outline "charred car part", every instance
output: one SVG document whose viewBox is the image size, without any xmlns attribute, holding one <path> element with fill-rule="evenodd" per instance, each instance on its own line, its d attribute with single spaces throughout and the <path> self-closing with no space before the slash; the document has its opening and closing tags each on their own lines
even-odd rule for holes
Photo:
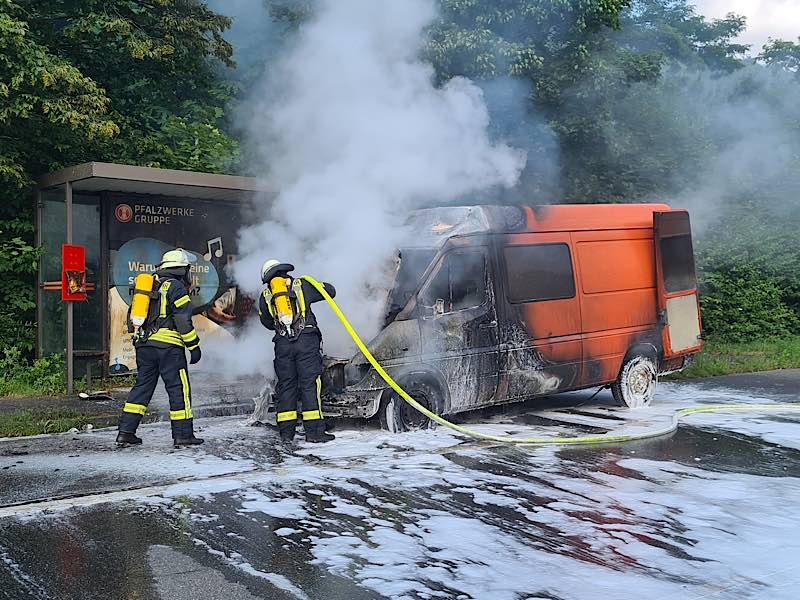
<svg viewBox="0 0 800 600">
<path fill-rule="evenodd" d="M 655 204 L 518 207 L 455 207 L 417 211 L 408 219 L 417 246 L 401 248 L 393 285 L 387 297 L 384 327 L 367 346 L 383 367 L 406 391 L 417 390 L 433 410 L 443 415 L 560 392 L 613 384 L 618 401 L 635 407 L 651 402 L 658 373 L 680 370 L 703 345 L 688 213 Z M 380 377 L 360 354 L 349 360 L 327 358 L 323 383 L 323 408 L 328 415 L 369 418 L 380 412 L 384 425 L 388 414 L 401 415 L 389 406 L 393 397 Z"/>
</svg>

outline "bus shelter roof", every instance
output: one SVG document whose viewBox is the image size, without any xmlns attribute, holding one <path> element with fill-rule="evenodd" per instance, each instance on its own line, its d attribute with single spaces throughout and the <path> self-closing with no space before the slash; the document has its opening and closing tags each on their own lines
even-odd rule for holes
<svg viewBox="0 0 800 600">
<path fill-rule="evenodd" d="M 38 189 L 42 191 L 62 188 L 67 182 L 71 182 L 74 193 L 95 193 L 103 191 L 228 201 L 246 201 L 261 193 L 271 193 L 264 184 L 256 178 L 134 166 L 100 162 L 89 162 L 46 174 L 38 179 Z"/>
</svg>

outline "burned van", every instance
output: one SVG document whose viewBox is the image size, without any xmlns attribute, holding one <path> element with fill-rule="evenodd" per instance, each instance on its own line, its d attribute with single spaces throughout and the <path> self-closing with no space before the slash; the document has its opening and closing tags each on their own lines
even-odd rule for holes
<svg viewBox="0 0 800 600">
<path fill-rule="evenodd" d="M 609 385 L 618 404 L 633 408 L 652 402 L 658 375 L 682 369 L 703 344 L 689 214 L 662 204 L 619 205 L 562 205 L 527 207 L 461 207 L 416 211 L 409 220 L 416 243 L 400 250 L 394 285 L 388 296 L 384 328 L 367 346 L 381 364 L 414 399 L 443 415 L 579 389 Z M 349 360 L 327 359 L 323 383 L 323 411 L 330 416 L 371 418 L 377 414 L 386 429 L 405 430 L 426 425 L 427 420 L 393 393 L 360 353 Z"/>
</svg>

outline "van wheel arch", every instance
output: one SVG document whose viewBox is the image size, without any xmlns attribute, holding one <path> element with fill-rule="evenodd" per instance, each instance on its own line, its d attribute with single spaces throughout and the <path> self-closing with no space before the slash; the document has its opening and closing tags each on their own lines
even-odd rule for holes
<svg viewBox="0 0 800 600">
<path fill-rule="evenodd" d="M 659 355 L 659 351 L 655 344 L 648 342 L 640 342 L 630 347 L 627 352 L 623 361 L 623 366 L 632 356 L 647 356 L 657 363 Z"/>
<path fill-rule="evenodd" d="M 383 392 L 379 405 L 378 412 L 379 421 L 382 429 L 396 433 L 417 429 L 431 428 L 436 424 L 422 415 L 407 403 L 395 392 L 390 388 Z M 443 414 L 449 403 L 447 392 L 448 388 L 436 374 L 429 371 L 413 371 L 401 375 L 395 379 L 400 386 L 413 398 L 437 414 Z"/>
</svg>

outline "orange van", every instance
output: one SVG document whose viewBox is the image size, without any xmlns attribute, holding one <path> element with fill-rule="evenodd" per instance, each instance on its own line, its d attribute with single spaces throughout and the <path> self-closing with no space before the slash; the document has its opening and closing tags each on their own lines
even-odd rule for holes
<svg viewBox="0 0 800 600">
<path fill-rule="evenodd" d="M 558 205 L 527 207 L 475 206 L 420 210 L 412 214 L 408 222 L 414 242 L 399 250 L 394 284 L 388 296 L 384 328 L 368 345 L 380 363 L 416 399 L 441 415 L 445 415 L 567 391 L 610 385 L 617 403 L 632 408 L 648 405 L 654 397 L 658 375 L 682 369 L 703 344 L 689 214 L 662 204 L 627 204 L 619 205 Z M 378 415 L 384 428 L 399 431 L 426 426 L 427 420 L 395 395 L 360 354 L 348 360 L 327 358 L 323 382 L 323 405 L 326 415 L 368 418 Z"/>
</svg>

